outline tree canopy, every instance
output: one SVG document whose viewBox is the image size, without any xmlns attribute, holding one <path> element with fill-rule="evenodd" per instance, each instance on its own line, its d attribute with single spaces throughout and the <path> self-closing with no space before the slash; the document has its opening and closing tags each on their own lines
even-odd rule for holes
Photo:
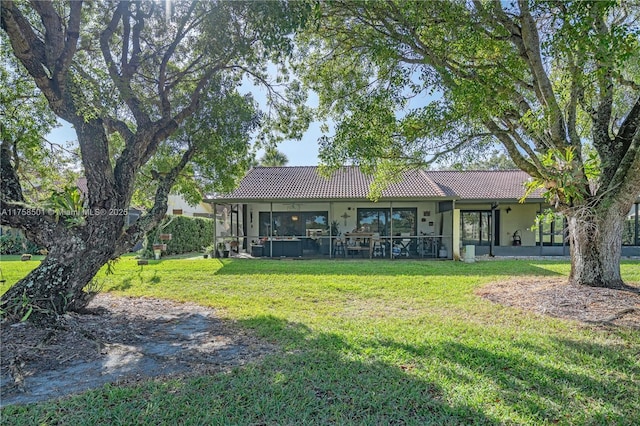
<svg viewBox="0 0 640 426">
<path fill-rule="evenodd" d="M 0 129 L 0 149 L 4 150 L 2 157 L 20 178 L 23 185 L 25 198 L 31 202 L 41 201 L 50 195 L 53 189 L 73 184 L 77 177 L 77 168 L 78 154 L 66 141 L 55 141 L 46 139 L 46 135 L 57 125 L 55 116 L 48 107 L 46 100 L 41 94 L 31 79 L 27 77 L 24 69 L 15 58 L 10 56 L 8 41 L 4 33 L 0 33 L 0 49 L 2 61 L 0 68 L 0 114 L 2 118 L 2 125 Z"/>
<path fill-rule="evenodd" d="M 309 121 L 303 105 L 305 94 L 282 74 L 272 79 L 269 66 L 275 63 L 282 72 L 292 49 L 291 33 L 303 22 L 308 12 L 305 3 L 283 2 L 183 1 L 29 2 L 4 1 L 0 4 L 2 27 L 18 65 L 10 70 L 34 83 L 52 113 L 71 124 L 77 133 L 81 173 L 86 177 L 88 192 L 83 205 L 67 214 L 84 214 L 82 220 L 72 220 L 56 211 L 36 210 L 39 214 L 21 215 L 25 208 L 37 208 L 27 200 L 9 138 L 2 136 L 2 224 L 24 229 L 30 239 L 50 250 L 44 262 L 2 297 L 7 313 L 21 316 L 31 303 L 32 311 L 45 316 L 83 305 L 82 289 L 104 263 L 129 250 L 148 231 L 154 228 L 167 211 L 167 196 L 173 187 L 195 202 L 203 191 L 228 189 L 241 177 L 249 162 L 248 147 L 256 133 L 265 138 L 298 137 Z M 241 93 L 238 88 L 247 78 L 267 88 L 267 108 L 262 113 L 251 95 Z M 147 212 L 131 226 L 127 226 L 126 213 L 134 196 L 148 206 Z M 50 148 L 40 139 L 32 144 L 37 154 L 46 156 Z M 12 130 L 10 135 L 27 144 L 25 137 Z"/>
<path fill-rule="evenodd" d="M 640 193 L 640 12 L 637 2 L 614 2 L 462 1 L 432 2 L 396 0 L 380 1 L 335 1 L 320 3 L 314 23 L 300 38 L 300 55 L 305 58 L 299 70 L 307 85 L 320 94 L 319 114 L 336 121 L 336 134 L 323 138 L 320 158 L 331 166 L 353 161 L 376 175 L 381 183 L 393 179 L 403 167 L 418 167 L 486 147 L 499 141 L 515 164 L 534 178 L 532 185 L 546 189 L 549 202 L 568 216 L 573 253 L 599 253 L 589 267 L 596 271 L 589 279 L 575 274 L 588 268 L 574 265 L 572 280 L 597 285 L 619 282 L 619 249 L 609 257 L 607 246 L 618 244 L 610 239 L 619 229 L 601 229 L 607 221 L 618 223 Z"/>
<path fill-rule="evenodd" d="M 288 163 L 288 159 L 286 155 L 274 147 L 267 147 L 263 155 L 260 159 L 259 163 L 261 166 L 272 167 L 284 166 Z"/>
</svg>

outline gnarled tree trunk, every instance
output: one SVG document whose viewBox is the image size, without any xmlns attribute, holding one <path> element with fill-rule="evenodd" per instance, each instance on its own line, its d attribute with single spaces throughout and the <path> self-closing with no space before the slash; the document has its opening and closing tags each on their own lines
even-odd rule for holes
<svg viewBox="0 0 640 426">
<path fill-rule="evenodd" d="M 35 321 L 46 321 L 69 310 L 77 310 L 82 308 L 89 302 L 91 294 L 83 290 L 105 263 L 119 254 L 118 239 L 113 235 L 122 235 L 125 219 L 125 215 L 118 215 L 116 209 L 96 209 L 93 214 L 85 217 L 85 221 L 82 225 L 66 226 L 62 217 L 50 238 L 53 244 L 49 244 L 49 253 L 42 263 L 2 295 L 2 308 L 6 315 L 15 320 L 25 317 Z"/>
<path fill-rule="evenodd" d="M 624 220 L 624 215 L 619 213 L 616 209 L 582 209 L 578 208 L 566 212 L 569 231 L 569 239 L 571 254 L 571 269 L 569 279 L 569 283 L 596 287 L 621 288 L 625 287 L 620 271 L 620 263 L 622 247 L 622 232 Z"/>
<path fill-rule="evenodd" d="M 85 248 L 77 248 L 62 260 L 57 254 L 50 254 L 41 264 L 18 283 L 10 288 L 2 297 L 3 309 L 9 317 L 15 320 L 23 318 L 39 322 L 47 321 L 67 311 L 82 309 L 88 302 L 92 294 L 88 292 L 83 292 L 83 288 L 92 280 L 98 271 L 111 257 L 104 252 L 104 247 L 97 246 Z"/>
</svg>

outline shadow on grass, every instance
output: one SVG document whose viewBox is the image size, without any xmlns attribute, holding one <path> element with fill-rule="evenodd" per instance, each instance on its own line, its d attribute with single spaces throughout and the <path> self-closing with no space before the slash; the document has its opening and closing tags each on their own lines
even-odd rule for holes
<svg viewBox="0 0 640 426">
<path fill-rule="evenodd" d="M 506 344 L 496 349 L 449 340 L 433 345 L 413 345 L 390 340 L 362 340 L 354 347 L 335 334 L 313 334 L 303 326 L 285 322 L 273 317 L 258 317 L 242 323 L 265 337 L 274 337 L 292 350 L 276 364 L 285 364 L 284 374 L 291 386 L 301 386 L 319 398 L 329 398 L 328 403 L 336 404 L 337 422 L 444 424 L 479 424 L 503 422 L 468 404 L 452 404 L 448 401 L 461 399 L 448 393 L 441 385 L 407 373 L 417 366 L 437 366 L 438 376 L 445 382 L 475 387 L 485 404 L 493 402 L 508 406 L 512 412 L 538 423 L 601 424 L 640 424 L 640 413 L 631 401 L 640 393 L 640 383 L 632 378 L 640 376 L 640 367 L 632 354 L 619 347 L 561 339 L 551 339 L 549 344 L 537 344 L 525 339 Z M 410 360 L 404 365 L 391 365 L 381 361 L 383 354 L 393 354 L 394 358 Z M 376 354 L 360 362 L 348 358 L 361 358 L 364 354 Z M 562 367 L 553 361 L 562 359 Z M 479 390 L 488 385 L 486 394 Z M 369 417 L 360 417 L 361 413 L 368 413 Z M 315 400 L 308 395 L 310 405 Z"/>
<path fill-rule="evenodd" d="M 479 262 L 472 264 L 467 264 L 462 262 L 409 260 L 395 261 L 370 260 L 370 259 L 351 261 L 315 260 L 293 261 L 242 259 L 230 259 L 224 261 L 222 267 L 213 274 L 218 275 L 248 275 L 259 274 L 306 275 L 370 275 L 393 276 L 401 275 L 414 276 L 436 275 L 465 276 L 490 275 L 521 276 L 531 275 L 542 276 L 562 276 L 563 274 L 541 267 L 539 261 L 513 260 Z M 549 265 L 567 262 L 548 261 Z"/>
<path fill-rule="evenodd" d="M 206 386 L 198 391 L 219 395 L 219 408 L 212 412 L 211 405 L 203 403 L 196 410 L 204 423 L 215 423 L 224 418 L 228 424 L 385 424 L 446 425 L 497 424 L 499 420 L 488 417 L 477 409 L 463 403 L 450 403 L 443 390 L 438 384 L 407 373 L 405 369 L 370 358 L 356 359 L 349 355 L 356 350 L 340 336 L 333 333 L 314 333 L 303 324 L 289 322 L 273 316 L 261 316 L 239 322 L 243 326 L 253 329 L 260 336 L 283 345 L 283 353 L 269 357 L 263 362 L 234 372 L 232 376 L 223 378 L 222 382 L 211 379 L 206 379 Z M 185 404 L 195 404 L 192 391 L 181 396 Z"/>
<path fill-rule="evenodd" d="M 552 344 L 546 347 L 526 341 L 517 341 L 501 348 L 491 349 L 449 340 L 436 345 L 414 345 L 388 340 L 366 343 L 376 352 L 383 350 L 399 352 L 424 364 L 438 364 L 438 374 L 447 381 L 473 385 L 481 382 L 490 383 L 491 398 L 497 403 L 503 403 L 525 418 L 534 419 L 534 424 L 601 424 L 634 425 L 640 424 L 640 413 L 632 395 L 640 395 L 640 383 L 633 379 L 640 374 L 640 367 L 632 354 L 621 351 L 619 347 L 573 341 L 569 339 L 551 339 Z M 553 354 L 552 359 L 564 361 L 564 368 L 551 363 L 549 356 L 551 350 Z"/>
<path fill-rule="evenodd" d="M 273 316 L 260 316 L 238 322 L 243 327 L 251 329 L 261 337 L 280 345 L 282 352 L 226 373 L 148 382 L 131 387 L 109 386 L 77 396 L 69 400 L 10 409 L 7 413 L 17 422 L 51 422 L 107 424 L 116 419 L 123 424 L 357 424 L 468 425 L 517 423 L 604 424 L 639 424 L 639 413 L 633 409 L 633 395 L 638 395 L 640 385 L 631 378 L 639 376 L 637 361 L 613 348 L 592 343 L 586 344 L 565 340 L 550 341 L 547 347 L 519 341 L 493 349 L 465 344 L 453 339 L 430 345 L 414 345 L 391 340 L 365 339 L 351 343 L 335 333 L 317 333 L 302 324 L 287 321 Z M 600 361 L 606 363 L 610 358 L 621 373 L 595 376 L 580 371 L 581 364 Z M 550 350 L 574 371 L 568 371 L 544 361 L 544 353 Z M 486 412 L 495 405 L 500 405 L 494 415 Z M 424 377 L 434 370 L 437 381 Z"/>
</svg>

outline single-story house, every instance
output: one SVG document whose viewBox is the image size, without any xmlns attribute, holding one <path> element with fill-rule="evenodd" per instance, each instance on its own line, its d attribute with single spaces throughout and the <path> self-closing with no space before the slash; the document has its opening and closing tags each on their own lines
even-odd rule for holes
<svg viewBox="0 0 640 426">
<path fill-rule="evenodd" d="M 320 175 L 316 166 L 297 167 L 257 167 L 249 171 L 234 191 L 206 200 L 216 206 L 227 205 L 232 213 L 224 225 L 239 242 L 239 246 L 256 256 L 281 257 L 338 257 L 365 254 L 367 250 L 354 250 L 353 246 L 367 246 L 370 257 L 461 258 L 464 250 L 475 251 L 475 255 L 520 256 L 560 256 L 569 254 L 565 224 L 562 217 L 538 227 L 534 226 L 537 214 L 549 208 L 539 192 L 534 192 L 523 203 L 519 202 L 525 192 L 524 185 L 530 177 L 520 170 L 496 171 L 440 171 L 418 170 L 407 171 L 399 182 L 389 185 L 375 203 L 368 198 L 372 178 L 354 166 L 343 167 L 327 178 Z M 625 230 L 623 256 L 640 256 L 639 202 L 630 211 Z"/>
</svg>

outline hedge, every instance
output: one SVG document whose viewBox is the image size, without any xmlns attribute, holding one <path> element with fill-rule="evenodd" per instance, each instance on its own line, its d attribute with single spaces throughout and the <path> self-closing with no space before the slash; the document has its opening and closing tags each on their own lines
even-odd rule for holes
<svg viewBox="0 0 640 426">
<path fill-rule="evenodd" d="M 212 219 L 181 216 L 174 216 L 166 220 L 163 224 L 147 235 L 147 251 L 150 251 L 152 244 L 159 243 L 167 243 L 167 249 L 164 254 L 169 255 L 193 252 L 201 252 L 202 248 L 213 244 L 214 227 L 214 223 Z M 159 241 L 160 234 L 172 234 L 172 239 L 168 241 Z"/>
<path fill-rule="evenodd" d="M 3 255 L 28 254 L 38 254 L 41 252 L 42 248 L 25 238 L 21 231 L 12 230 L 0 236 L 0 254 Z"/>
</svg>

